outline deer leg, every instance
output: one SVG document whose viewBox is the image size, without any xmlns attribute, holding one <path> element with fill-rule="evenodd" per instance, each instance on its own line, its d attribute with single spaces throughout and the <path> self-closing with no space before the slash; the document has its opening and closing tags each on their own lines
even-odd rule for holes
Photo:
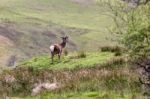
<svg viewBox="0 0 150 99">
<path fill-rule="evenodd" d="M 51 54 L 51 60 L 53 64 L 53 62 L 54 54 L 52 52 Z"/>
<path fill-rule="evenodd" d="M 60 54 L 59 52 L 58 56 L 59 62 L 60 60 L 62 51 L 60 51 Z"/>
<path fill-rule="evenodd" d="M 58 58 L 60 62 L 61 55 L 59 52 L 58 57 Z"/>
</svg>

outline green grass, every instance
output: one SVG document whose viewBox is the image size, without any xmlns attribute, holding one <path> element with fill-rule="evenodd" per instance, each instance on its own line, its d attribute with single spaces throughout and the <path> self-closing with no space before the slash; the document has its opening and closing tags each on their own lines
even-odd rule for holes
<svg viewBox="0 0 150 99">
<path fill-rule="evenodd" d="M 60 25 L 68 27 L 80 28 L 85 29 L 94 30 L 105 30 L 106 25 L 107 26 L 110 26 L 110 23 L 111 19 L 100 13 L 103 8 L 99 8 L 98 5 L 89 5 L 89 7 L 85 7 L 74 3 L 69 0 L 54 0 L 56 1 L 50 0 L 29 0 L 31 1 L 21 0 L 23 1 L 15 0 L 11 1 L 7 0 L 8 1 L 6 5 L 2 6 L 1 4 L 1 11 L 0 20 L 3 21 L 3 19 L 10 21 L 17 22 L 17 23 L 29 21 L 34 22 L 34 19 L 39 19 L 35 21 L 39 22 L 37 23 L 42 23 L 40 20 L 41 20 L 47 24 L 50 22 Z M 32 18 L 33 20 L 30 20 L 26 18 Z M 34 2 L 35 3 L 30 3 L 30 2 Z M 3 0 L 2 0 L 3 2 L 5 1 Z"/>
<path fill-rule="evenodd" d="M 121 65 L 119 63 L 114 65 L 120 65 L 116 68 L 110 68 L 112 67 L 110 66 L 114 64 L 106 65 L 115 58 L 114 53 L 110 52 L 86 52 L 80 51 L 82 52 L 68 54 L 68 55 L 63 57 L 60 63 L 59 61 L 58 61 L 56 56 L 54 63 L 52 64 L 49 56 L 43 56 L 35 58 L 32 59 L 21 64 L 20 63 L 20 68 L 17 68 L 13 71 L 9 71 L 8 73 L 13 76 L 16 80 L 15 82 L 9 85 L 11 87 L 7 88 L 7 82 L 6 85 L 1 87 L 6 90 L 5 91 L 10 93 L 10 96 L 15 97 L 11 99 L 61 99 L 59 98 L 66 99 L 120 99 L 143 99 L 142 95 L 140 93 L 140 85 L 138 81 L 137 83 L 138 78 L 137 73 L 136 75 L 135 71 L 131 70 L 127 67 L 125 67 L 117 68 Z M 57 82 L 59 82 L 62 86 L 57 90 L 46 93 L 46 92 L 41 93 L 39 96 L 34 97 L 30 97 L 34 84 L 39 82 L 37 80 L 44 82 L 53 82 L 55 77 Z M 1 79 L 1 80 L 5 82 L 5 76 L 7 76 L 7 73 L 4 73 Z M 103 66 L 103 68 L 98 68 L 96 67 L 101 67 L 99 66 Z M 21 96 L 26 95 L 26 98 Z M 19 88 L 16 86 L 20 86 Z M 23 67 L 28 67 L 26 68 Z M 12 89 L 11 91 L 9 90 Z"/>
<path fill-rule="evenodd" d="M 92 67 L 96 65 L 101 65 L 105 63 L 109 60 L 114 56 L 114 54 L 109 52 L 88 52 L 90 53 L 86 53 L 86 57 L 84 58 L 76 58 L 77 54 L 78 53 L 74 53 L 67 56 L 63 57 L 61 61 L 58 60 L 56 55 L 55 57 L 54 61 L 55 60 L 53 64 L 52 65 L 51 60 L 49 56 L 44 56 L 36 58 L 34 58 L 29 61 L 23 63 L 24 67 L 25 66 L 33 67 L 41 69 L 42 68 L 58 69 L 62 69 L 66 68 L 71 69 L 79 67 L 81 68 L 84 67 Z"/>
<path fill-rule="evenodd" d="M 108 92 L 104 91 L 95 91 L 93 92 L 89 92 L 73 93 L 69 93 L 59 94 L 47 93 L 39 96 L 33 97 L 29 96 L 29 97 L 24 98 L 18 97 L 20 98 L 15 97 L 11 99 L 143 99 L 145 98 L 141 95 L 137 93 L 130 93 L 122 95 L 113 91 Z"/>
</svg>

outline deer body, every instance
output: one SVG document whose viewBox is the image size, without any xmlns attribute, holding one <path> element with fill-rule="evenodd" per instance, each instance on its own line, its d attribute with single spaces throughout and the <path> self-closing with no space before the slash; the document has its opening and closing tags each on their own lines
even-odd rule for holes
<svg viewBox="0 0 150 99">
<path fill-rule="evenodd" d="M 50 46 L 50 49 L 52 62 L 53 64 L 53 61 L 54 55 L 58 55 L 59 61 L 62 53 L 63 48 L 65 48 L 68 38 L 66 35 L 66 37 L 62 37 L 62 41 L 63 39 L 62 43 L 58 44 L 54 44 Z"/>
</svg>

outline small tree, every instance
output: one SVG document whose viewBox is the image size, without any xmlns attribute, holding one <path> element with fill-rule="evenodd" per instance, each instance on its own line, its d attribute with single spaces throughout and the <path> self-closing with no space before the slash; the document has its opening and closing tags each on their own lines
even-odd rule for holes
<svg viewBox="0 0 150 99">
<path fill-rule="evenodd" d="M 133 60 L 137 60 L 143 58 L 149 58 L 150 54 L 150 11 L 149 13 L 150 9 L 150 5 L 144 5 L 144 6 L 142 5 L 135 9 L 131 9 L 133 10 L 129 12 L 127 16 L 128 17 L 127 30 L 124 32 L 123 37 L 123 44 L 127 47 L 129 51 L 129 55 L 131 56 Z"/>
<path fill-rule="evenodd" d="M 113 20 L 115 24 L 114 29 L 112 30 L 109 29 L 109 31 L 120 35 L 120 40 L 125 46 L 128 50 L 129 54 L 132 58 L 134 60 L 136 60 L 145 57 L 145 58 L 149 58 L 150 54 L 150 7 L 149 0 L 115 0 L 117 1 L 110 0 L 106 0 L 108 1 L 104 1 L 100 4 L 103 4 L 102 8 L 103 7 L 107 8 L 110 13 L 109 15 Z M 131 6 L 132 4 L 133 6 L 133 7 Z M 125 1 L 127 2 L 122 2 Z M 137 6 L 134 6 L 135 5 Z"/>
</svg>

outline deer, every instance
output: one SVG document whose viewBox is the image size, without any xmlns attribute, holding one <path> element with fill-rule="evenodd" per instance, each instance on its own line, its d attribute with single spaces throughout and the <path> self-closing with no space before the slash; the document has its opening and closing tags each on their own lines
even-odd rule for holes
<svg viewBox="0 0 150 99">
<path fill-rule="evenodd" d="M 66 43 L 68 42 L 68 36 L 64 36 L 66 37 L 60 37 L 62 38 L 62 42 L 59 44 L 53 44 L 50 46 L 51 58 L 52 63 L 53 63 L 53 59 L 55 55 L 58 55 L 59 62 L 60 60 L 63 49 L 66 47 Z"/>
</svg>

